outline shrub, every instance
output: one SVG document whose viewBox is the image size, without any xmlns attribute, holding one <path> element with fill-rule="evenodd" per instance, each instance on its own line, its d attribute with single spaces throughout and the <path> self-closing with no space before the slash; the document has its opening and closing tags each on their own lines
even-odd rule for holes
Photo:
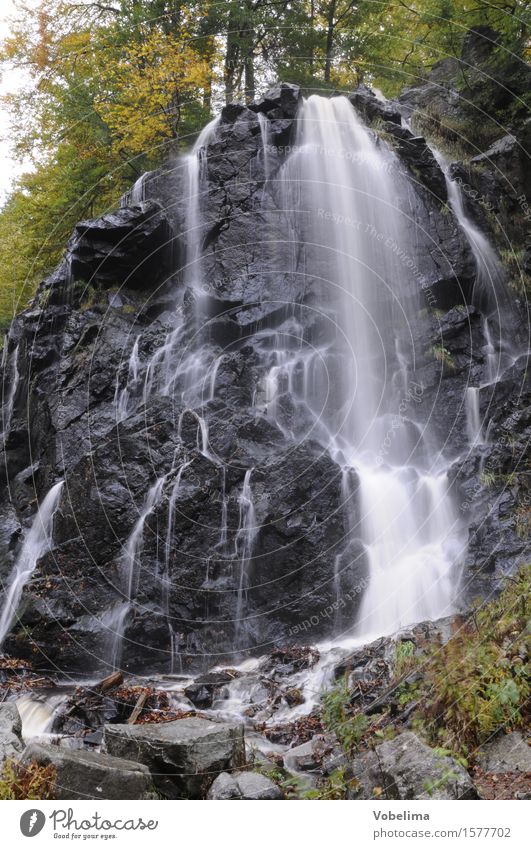
<svg viewBox="0 0 531 849">
<path fill-rule="evenodd" d="M 433 657 L 426 667 L 426 676 L 433 689 L 426 714 L 432 721 L 432 735 L 441 743 L 456 751 L 466 751 L 479 745 L 495 732 L 503 727 L 517 727 L 525 723 L 525 712 L 530 693 L 529 679 L 526 668 L 526 641 L 528 637 L 528 599 L 531 583 L 530 568 L 526 567 L 514 578 L 508 579 L 506 587 L 497 599 L 480 608 Z"/>
<path fill-rule="evenodd" d="M 0 777 L 0 800 L 39 800 L 54 799 L 56 774 L 56 770 L 52 765 L 42 766 L 35 762 L 26 765 L 22 765 L 12 760 L 7 760 Z"/>
<path fill-rule="evenodd" d="M 348 684 L 348 678 L 346 674 L 331 691 L 324 696 L 322 710 L 322 721 L 325 728 L 335 734 L 344 751 L 350 753 L 360 741 L 370 724 L 368 718 L 362 713 L 352 714 L 351 701 L 351 695 Z"/>
</svg>

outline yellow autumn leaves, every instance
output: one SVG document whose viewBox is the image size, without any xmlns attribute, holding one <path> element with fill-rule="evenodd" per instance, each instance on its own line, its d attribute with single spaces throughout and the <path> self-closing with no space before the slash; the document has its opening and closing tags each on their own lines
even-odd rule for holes
<svg viewBox="0 0 531 849">
<path fill-rule="evenodd" d="M 113 147 L 122 155 L 132 156 L 152 150 L 166 140 L 178 138 L 183 120 L 183 112 L 195 101 L 200 106 L 205 95 L 211 89 L 213 76 L 211 60 L 207 62 L 185 37 L 152 31 L 140 42 L 134 42 L 124 47 L 119 57 L 109 59 L 102 68 L 102 93 L 96 96 L 94 107 L 111 131 Z"/>
</svg>

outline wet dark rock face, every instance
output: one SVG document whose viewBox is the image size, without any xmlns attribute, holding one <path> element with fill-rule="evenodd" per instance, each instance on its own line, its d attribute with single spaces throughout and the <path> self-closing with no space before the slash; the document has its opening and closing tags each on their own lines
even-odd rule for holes
<svg viewBox="0 0 531 849">
<path fill-rule="evenodd" d="M 257 410 L 252 401 L 264 372 L 259 337 L 295 316 L 313 343 L 322 338 L 314 307 L 319 294 L 319 269 L 305 270 L 305 257 L 292 255 L 297 234 L 282 208 L 273 180 L 294 139 L 299 88 L 283 84 L 251 107 L 227 106 L 208 148 L 202 275 L 207 316 L 202 330 L 217 356 L 223 352 L 213 393 L 206 392 L 198 411 L 208 423 L 208 451 L 203 450 L 197 415 L 186 410 L 177 392 L 142 400 L 140 387 L 132 387 L 136 408 L 119 422 L 115 400 L 127 381 L 129 357 L 138 337 L 138 357 L 144 368 L 176 325 L 175 297 L 182 294 L 180 351 L 194 346 L 196 294 L 184 291 L 184 274 L 175 272 L 186 250 L 181 166 L 172 163 L 145 178 L 143 201 L 76 228 L 63 265 L 42 285 L 32 306 L 14 319 L 9 335 L 4 381 L 10 383 L 9 359 L 17 353 L 19 380 L 0 465 L 4 490 L 1 507 L 2 577 L 8 574 L 39 501 L 59 477 L 66 481 L 55 524 L 53 549 L 41 558 L 20 603 L 20 618 L 3 646 L 12 655 L 32 658 L 37 666 L 73 672 L 108 669 L 110 632 L 104 616 L 124 596 L 120 569 L 125 543 L 141 514 L 148 489 L 160 476 L 166 476 L 160 499 L 146 520 L 134 602 L 126 624 L 122 666 L 133 671 L 203 670 L 223 659 L 227 666 L 241 658 L 244 647 L 255 653 L 295 642 L 312 642 L 331 635 L 335 619 L 334 563 L 341 562 L 341 592 L 350 600 L 341 613 L 341 627 L 354 622 L 367 577 L 367 561 L 345 518 L 342 470 L 323 449 L 303 412 L 286 393 L 281 398 L 283 428 Z M 370 121 L 383 119 L 382 140 L 391 141 L 410 186 L 408 225 L 417 253 L 411 288 L 424 296 L 430 319 L 422 324 L 421 355 L 412 378 L 421 389 L 419 399 L 410 399 L 456 460 L 454 479 L 471 535 L 466 571 L 466 599 L 493 590 L 500 573 L 513 569 L 524 547 L 515 518 L 523 484 L 478 486 L 488 453 L 499 475 L 510 475 L 514 453 L 524 449 L 530 425 L 518 362 L 497 385 L 481 394 L 481 405 L 492 421 L 492 447 L 477 446 L 464 464 L 464 390 L 485 375 L 485 342 L 480 314 L 470 304 L 475 270 L 467 243 L 448 209 L 443 176 L 423 141 L 399 126 L 397 107 L 381 105 L 365 88 L 351 97 L 356 108 Z M 238 537 L 245 472 L 250 469 L 257 529 L 245 587 L 240 588 L 241 542 Z M 245 595 L 246 640 L 240 644 L 235 621 L 239 591 Z M 169 500 L 184 462 L 172 526 L 168 528 Z M 268 186 L 260 120 L 268 121 Z M 448 352 L 452 367 L 432 354 L 441 348 Z M 501 437 L 510 431 L 512 441 L 502 444 Z M 208 699 L 210 682 L 198 697 Z M 226 540 L 219 531 L 226 521 Z"/>
</svg>

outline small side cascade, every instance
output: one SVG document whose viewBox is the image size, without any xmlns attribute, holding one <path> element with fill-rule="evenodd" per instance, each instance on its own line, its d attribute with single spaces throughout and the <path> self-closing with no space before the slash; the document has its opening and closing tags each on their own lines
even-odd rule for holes
<svg viewBox="0 0 531 849">
<path fill-rule="evenodd" d="M 264 174 L 264 190 L 270 178 L 270 153 L 272 145 L 271 142 L 271 127 L 269 119 L 262 113 L 258 113 L 258 118 L 262 143 L 262 147 L 259 153 L 259 158 L 262 162 Z"/>
<path fill-rule="evenodd" d="M 176 506 L 180 491 L 183 473 L 191 465 L 188 460 L 179 465 L 168 503 L 167 526 L 164 553 L 164 570 L 161 581 L 161 606 L 167 621 L 170 638 L 171 657 L 170 662 L 170 674 L 176 673 L 176 662 L 180 657 L 179 650 L 180 636 L 175 630 L 170 616 L 169 601 L 169 595 L 171 584 L 171 558 Z M 180 663 L 180 670 L 182 673 L 182 663 Z"/>
<path fill-rule="evenodd" d="M 466 212 L 462 191 L 458 183 L 450 177 L 448 161 L 438 149 L 432 146 L 431 150 L 445 177 L 449 204 L 461 229 L 469 244 L 475 262 L 476 272 L 472 301 L 484 313 L 483 328 L 486 341 L 487 377 L 489 382 L 496 382 L 501 369 L 515 361 L 516 357 L 511 345 L 503 335 L 501 326 L 496 346 L 494 342 L 491 326 L 497 316 L 497 323 L 503 323 L 503 319 L 507 317 L 511 310 L 506 282 L 506 273 L 495 249 L 491 242 Z"/>
<path fill-rule="evenodd" d="M 182 440 L 182 429 L 183 421 L 185 416 L 191 416 L 197 421 L 197 448 L 204 457 L 217 465 L 219 462 L 218 458 L 210 451 L 209 442 L 209 430 L 207 420 L 193 409 L 187 408 L 180 414 L 177 432 L 178 438 Z"/>
<path fill-rule="evenodd" d="M 224 465 L 221 468 L 221 512 L 220 533 L 218 546 L 221 556 L 225 554 L 227 548 L 228 532 L 228 497 L 226 487 L 226 469 Z"/>
<path fill-rule="evenodd" d="M 160 501 L 167 475 L 158 478 L 150 488 L 147 495 L 140 514 L 127 540 L 119 563 L 121 591 L 123 599 L 107 612 L 104 622 L 111 633 L 110 656 L 110 662 L 115 669 L 121 661 L 123 641 L 127 619 L 138 591 L 138 586 L 140 575 L 144 527 L 147 519 Z"/>
<path fill-rule="evenodd" d="M 292 318 L 278 331 L 265 330 L 258 335 L 258 346 L 264 366 L 264 375 L 257 388 L 254 400 L 255 408 L 274 422 L 281 432 L 290 439 L 295 437 L 283 409 L 282 396 L 288 393 L 291 402 L 297 405 L 303 414 L 302 420 L 311 427 L 315 435 L 327 444 L 331 437 L 331 432 L 326 409 L 330 391 L 327 359 L 328 351 L 326 344 L 318 347 L 306 343 L 302 326 Z"/>
<path fill-rule="evenodd" d="M 186 230 L 186 262 L 184 274 L 184 283 L 201 296 L 202 292 L 201 261 L 203 239 L 202 234 L 202 225 L 201 202 L 206 180 L 207 154 L 206 149 L 215 134 L 220 118 L 216 117 L 203 128 L 196 141 L 191 151 L 184 159 L 186 171 L 185 178 L 185 189 L 187 201 Z"/>
<path fill-rule="evenodd" d="M 59 481 L 50 490 L 40 505 L 30 530 L 24 542 L 20 553 L 8 579 L 4 597 L 4 601 L 0 618 L 0 648 L 13 625 L 24 588 L 30 579 L 40 558 L 52 548 L 53 542 L 53 523 L 60 502 L 64 481 Z"/>
<path fill-rule="evenodd" d="M 249 569 L 254 544 L 258 531 L 251 482 L 251 478 L 254 468 L 246 470 L 241 493 L 238 500 L 239 506 L 239 521 L 235 541 L 234 556 L 238 564 L 237 587 L 237 595 L 235 619 L 235 633 L 236 645 L 240 645 L 243 622 L 243 608 L 246 591 L 248 587 Z"/>
<path fill-rule="evenodd" d="M 221 354 L 215 359 L 210 371 L 210 375 L 207 376 L 208 388 L 208 398 L 205 400 L 212 401 L 215 399 L 216 389 L 216 382 L 219 369 L 225 357 L 225 354 Z"/>
<path fill-rule="evenodd" d="M 133 398 L 136 393 L 139 381 L 140 362 L 139 353 L 139 345 L 140 335 L 138 335 L 135 340 L 129 360 L 127 377 L 125 386 L 120 390 L 117 380 L 115 396 L 116 417 L 118 423 L 124 421 L 134 410 Z"/>
<path fill-rule="evenodd" d="M 150 397 L 156 392 L 164 396 L 169 395 L 172 386 L 178 377 L 178 370 L 174 362 L 178 344 L 181 338 L 184 326 L 184 321 L 180 311 L 177 315 L 177 321 L 175 327 L 166 337 L 162 346 L 155 351 L 148 363 L 145 374 L 143 392 L 143 403 L 147 404 Z"/>
<path fill-rule="evenodd" d="M 4 397 L 4 401 L 1 414 L 2 419 L 1 424 L 1 432 L 3 437 L 9 432 L 16 394 L 18 389 L 20 378 L 18 366 L 18 360 L 19 346 L 17 345 L 14 349 L 8 361 L 3 364 L 4 366 L 9 364 L 10 377 L 9 380 L 9 388 L 7 393 Z M 7 339 L 6 341 L 4 351 L 7 358 Z"/>
<path fill-rule="evenodd" d="M 173 485 L 168 503 L 167 526 L 165 545 L 164 572 L 162 578 L 162 608 L 166 616 L 169 617 L 169 603 L 170 571 L 171 553 L 173 537 L 175 514 L 176 506 L 181 487 L 182 476 L 185 471 L 190 465 L 190 461 L 185 461 L 179 468 Z"/>
<path fill-rule="evenodd" d="M 150 171 L 144 173 L 138 178 L 130 189 L 126 192 L 124 194 L 120 200 L 120 205 L 122 208 L 132 206 L 140 205 L 146 201 L 146 187 L 147 183 L 152 176 L 154 172 Z"/>
<path fill-rule="evenodd" d="M 465 405 L 467 433 L 470 446 L 480 445 L 484 443 L 480 413 L 480 391 L 478 387 L 467 387 L 465 395 Z"/>
<path fill-rule="evenodd" d="M 144 385 L 143 400 L 145 404 L 154 393 L 169 397 L 176 391 L 181 392 L 184 403 L 191 406 L 200 402 L 204 375 L 211 358 L 208 346 L 194 346 L 190 349 L 182 345 L 184 333 L 190 331 L 189 322 L 185 322 L 182 298 L 176 306 L 176 326 L 168 333 L 162 346 L 156 350 L 147 365 Z M 213 137 L 220 119 L 216 118 L 202 130 L 189 154 L 183 157 L 185 201 L 185 231 L 186 243 L 185 260 L 182 274 L 184 285 L 194 293 L 196 329 L 199 330 L 204 299 L 202 284 L 201 264 L 203 233 L 202 197 L 206 190 L 207 145 Z"/>
<path fill-rule="evenodd" d="M 21 718 L 22 728 L 22 738 L 27 742 L 48 738 L 52 731 L 54 721 L 62 706 L 67 701 L 68 696 L 64 691 L 58 693 L 54 691 L 34 692 L 29 691 L 16 700 L 16 704 Z"/>
</svg>

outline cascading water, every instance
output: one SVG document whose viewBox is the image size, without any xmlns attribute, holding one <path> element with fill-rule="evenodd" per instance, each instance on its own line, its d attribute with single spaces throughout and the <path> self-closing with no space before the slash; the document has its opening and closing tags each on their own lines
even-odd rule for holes
<svg viewBox="0 0 531 849">
<path fill-rule="evenodd" d="M 140 366 L 139 351 L 139 344 L 140 336 L 137 336 L 132 349 L 128 365 L 128 369 L 126 385 L 120 390 L 117 382 L 115 398 L 116 416 L 118 422 L 125 421 L 132 410 L 132 399 L 136 389 L 138 388 Z"/>
<path fill-rule="evenodd" d="M 0 648 L 3 643 L 13 624 L 24 587 L 30 579 L 40 558 L 52 547 L 54 517 L 58 508 L 64 483 L 60 481 L 52 487 L 40 505 L 30 530 L 24 542 L 18 558 L 8 579 L 0 621 Z"/>
<path fill-rule="evenodd" d="M 307 253 L 307 264 L 325 281 L 320 304 L 336 326 L 330 351 L 342 354 L 339 368 L 332 355 L 325 359 L 330 369 L 330 400 L 319 421 L 328 428 L 328 447 L 338 463 L 358 474 L 361 520 L 350 532 L 362 538 L 370 572 L 356 628 L 358 635 L 371 636 L 392 633 L 412 622 L 441 617 L 451 610 L 454 595 L 456 562 L 461 548 L 444 470 L 424 468 L 417 455 L 422 436 L 414 425 L 414 410 L 389 439 L 393 415 L 399 404 L 389 365 L 401 351 L 397 369 L 407 375 L 406 359 L 414 364 L 415 354 L 411 324 L 418 325 L 421 304 L 410 288 L 407 267 L 392 246 L 407 246 L 398 199 L 402 191 L 392 154 L 374 140 L 344 96 L 328 99 L 312 95 L 300 110 L 295 150 L 286 163 L 280 176 Z M 271 409 L 280 372 L 287 365 L 282 361 L 266 382 L 266 399 Z M 310 386 L 306 386 L 308 408 L 317 405 Z M 340 582 L 336 561 L 335 588 Z"/>
<path fill-rule="evenodd" d="M 480 391 L 478 387 L 469 387 L 466 389 L 465 400 L 467 431 L 470 447 L 483 443 L 482 427 L 479 404 L 480 400 Z"/>
<path fill-rule="evenodd" d="M 117 667 L 121 658 L 123 641 L 127 619 L 132 608 L 137 591 L 140 576 L 144 529 L 146 521 L 160 501 L 167 475 L 157 479 L 148 492 L 140 514 L 126 542 L 119 566 L 120 574 L 121 591 L 123 599 L 107 612 L 104 621 L 111 635 L 110 646 L 110 658 L 113 668 Z"/>
<path fill-rule="evenodd" d="M 485 357 L 487 366 L 485 383 L 493 383 L 497 381 L 501 372 L 515 361 L 516 355 L 504 332 L 504 324 L 511 310 L 506 284 L 506 274 L 495 249 L 489 240 L 466 212 L 463 193 L 458 182 L 451 178 L 449 164 L 444 156 L 437 148 L 429 146 L 445 177 L 449 204 L 470 246 L 476 267 L 476 277 L 473 294 L 473 300 L 483 313 L 483 331 L 486 342 Z"/>
<path fill-rule="evenodd" d="M 238 567 L 237 584 L 237 596 L 235 622 L 235 639 L 238 646 L 240 640 L 243 624 L 243 610 L 246 590 L 248 583 L 248 571 L 253 549 L 254 542 L 258 531 L 251 483 L 252 469 L 248 469 L 245 474 L 242 490 L 239 499 L 239 522 L 235 540 L 235 548 L 234 555 L 237 560 Z"/>
<path fill-rule="evenodd" d="M 164 553 L 164 570 L 161 582 L 161 597 L 162 609 L 167 621 L 170 635 L 170 648 L 171 652 L 170 673 L 175 672 L 176 661 L 179 656 L 179 636 L 175 631 L 170 617 L 169 598 L 171 583 L 171 557 L 173 538 L 175 511 L 180 492 L 183 473 L 190 466 L 190 462 L 186 461 L 179 465 L 168 503 L 167 526 Z"/>
<path fill-rule="evenodd" d="M 19 383 L 18 357 L 19 347 L 17 344 L 9 358 L 10 370 L 10 383 L 8 391 L 4 398 L 4 402 L 2 406 L 2 418 L 1 425 L 2 429 L 1 434 L 5 435 L 8 433 L 11 422 L 15 399 Z M 7 361 L 7 354 L 8 340 L 6 339 L 4 351 Z M 2 363 L 5 369 L 6 362 Z"/>
<path fill-rule="evenodd" d="M 175 326 L 167 335 L 163 343 L 153 354 L 145 367 L 142 393 L 134 393 L 146 405 L 153 394 L 170 395 L 175 391 L 181 391 L 185 402 L 191 405 L 197 401 L 202 389 L 202 376 L 212 357 L 205 348 L 186 350 L 184 354 L 179 349 L 185 327 L 181 298 L 176 305 Z M 215 118 L 202 130 L 189 154 L 182 157 L 181 162 L 185 200 L 184 230 L 186 239 L 185 261 L 182 272 L 185 286 L 193 291 L 196 303 L 196 314 L 199 321 L 203 294 L 201 279 L 202 230 L 201 209 L 205 183 L 206 155 L 205 149 L 215 132 L 219 118 Z M 136 405 L 132 403 L 131 387 L 138 382 L 141 364 L 138 358 L 138 348 L 139 338 L 136 339 L 131 355 L 126 386 L 120 391 L 117 386 L 115 400 L 118 421 L 122 421 L 135 410 Z M 134 203 L 141 193 L 144 200 L 145 180 L 140 179 L 123 202 Z"/>
</svg>

